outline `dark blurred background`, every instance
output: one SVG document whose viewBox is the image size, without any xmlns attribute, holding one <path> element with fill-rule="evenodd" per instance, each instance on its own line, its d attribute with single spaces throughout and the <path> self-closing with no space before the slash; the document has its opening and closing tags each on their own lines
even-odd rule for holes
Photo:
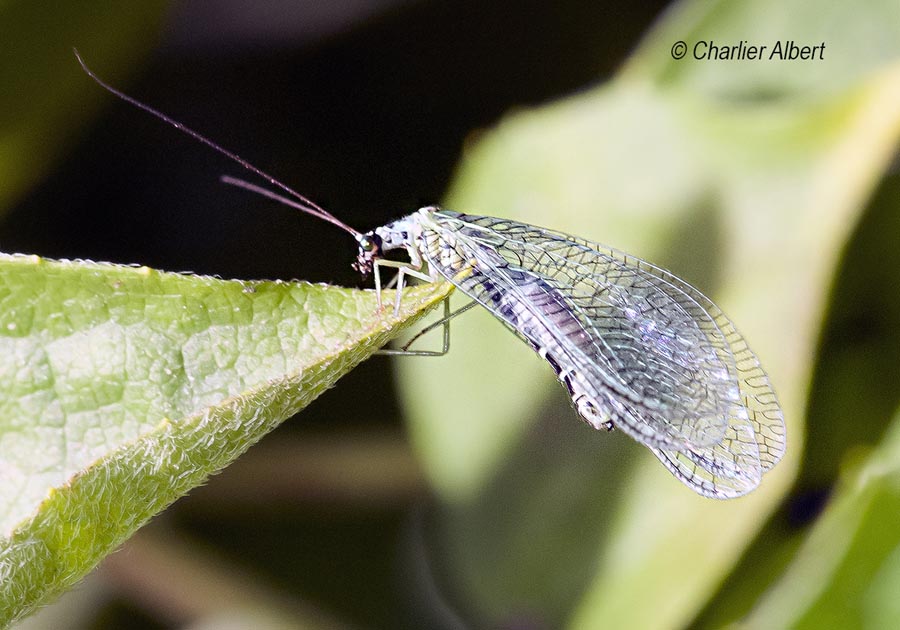
<svg viewBox="0 0 900 630">
<path fill-rule="evenodd" d="M 87 42 L 72 41 L 96 72 L 122 89 L 222 144 L 316 201 L 353 226 L 365 230 L 439 200 L 467 141 L 511 110 L 533 106 L 596 84 L 613 73 L 664 7 L 664 3 L 602 3 L 577 0 L 498 3 L 415 0 L 334 4 L 265 0 L 254 3 L 190 0 L 170 4 L 155 46 L 129 73 L 106 71 Z M 410 523 L 427 516 L 427 497 L 417 466 L 405 448 L 387 361 L 375 358 L 351 373 L 294 421 L 287 422 L 237 464 L 166 512 L 100 569 L 101 605 L 94 607 L 87 627 L 157 628 L 189 621 L 194 612 L 165 588 L 200 588 L 189 576 L 180 582 L 173 577 L 177 540 L 249 575 L 249 579 L 344 621 L 366 627 L 453 625 L 452 617 L 422 618 L 402 593 L 411 568 L 399 560 Z M 221 174 L 249 175 L 228 160 L 134 108 L 101 93 L 99 114 L 41 181 L 17 201 L 0 225 L 2 249 L 57 258 L 84 258 L 248 279 L 296 278 L 356 286 L 360 278 L 349 268 L 356 248 L 343 232 L 217 181 Z M 343 462 L 357 462 L 368 456 L 389 478 L 354 493 Z M 156 551 L 163 555 L 159 578 L 143 562 Z M 72 56 L 71 74 L 81 74 Z"/>
<path fill-rule="evenodd" d="M 491 7 L 479 2 L 387 2 L 349 7 L 346 16 L 333 7 L 270 0 L 252 8 L 270 17 L 248 25 L 248 6 L 232 2 L 173 2 L 157 45 L 136 74 L 117 86 L 235 151 L 363 230 L 439 200 L 467 138 L 497 121 L 504 112 L 540 103 L 597 83 L 614 71 L 664 4 L 651 2 L 632 8 L 590 2 L 523 2 Z M 352 283 L 357 275 L 349 269 L 354 247 L 342 233 L 218 183 L 220 174 L 249 175 L 228 160 L 127 105 L 105 97 L 102 114 L 53 173 L 11 212 L 0 233 L 5 249 L 61 257 L 83 257 L 244 278 L 293 278 Z M 103 67 L 91 63 L 91 50 L 81 43 L 83 58 L 103 77 Z"/>
</svg>

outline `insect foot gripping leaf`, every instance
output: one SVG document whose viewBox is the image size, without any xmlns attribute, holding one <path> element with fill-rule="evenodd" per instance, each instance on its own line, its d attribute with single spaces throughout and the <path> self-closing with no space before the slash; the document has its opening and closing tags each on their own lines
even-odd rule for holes
<svg viewBox="0 0 900 630">
<path fill-rule="evenodd" d="M 399 318 L 376 310 L 374 293 L 303 283 L 231 281 L 89 262 L 53 262 L 35 257 L 0 255 L 0 612 L 0 627 L 22 616 L 72 585 L 154 514 L 222 468 L 287 417 L 295 413 L 446 295 L 450 285 L 427 285 L 406 290 Z"/>
</svg>

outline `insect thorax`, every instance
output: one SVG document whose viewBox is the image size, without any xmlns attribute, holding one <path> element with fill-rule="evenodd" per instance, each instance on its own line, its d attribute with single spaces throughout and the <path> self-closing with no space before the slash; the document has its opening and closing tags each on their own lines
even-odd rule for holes
<svg viewBox="0 0 900 630">
<path fill-rule="evenodd" d="M 418 249 L 418 243 L 423 231 L 423 225 L 433 225 L 433 213 L 439 209 L 430 205 L 376 229 L 372 231 L 381 239 L 382 249 L 386 251 L 403 248 L 408 250 L 411 246 Z"/>
</svg>

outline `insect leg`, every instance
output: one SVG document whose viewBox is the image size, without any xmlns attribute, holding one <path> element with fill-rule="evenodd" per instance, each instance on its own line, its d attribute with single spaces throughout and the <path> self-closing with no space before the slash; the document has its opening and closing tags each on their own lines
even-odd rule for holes
<svg viewBox="0 0 900 630">
<path fill-rule="evenodd" d="M 375 286 L 377 305 L 379 313 L 383 309 L 382 296 L 382 289 L 379 260 L 376 260 L 373 266 L 373 271 Z"/>
<path fill-rule="evenodd" d="M 382 286 L 380 271 L 381 267 L 388 267 L 402 269 L 410 267 L 407 263 L 398 262 L 381 259 L 377 259 L 374 263 L 373 273 L 374 277 L 377 302 L 379 310 L 383 309 L 382 296 L 382 288 L 392 288 L 402 277 L 401 273 L 396 274 L 386 285 Z M 431 282 L 432 278 L 424 278 L 420 275 L 415 276 Z M 398 288 L 398 296 L 402 291 L 402 283 Z"/>
<path fill-rule="evenodd" d="M 452 312 L 449 311 L 449 297 L 445 301 L 444 317 L 427 326 L 418 332 L 412 339 L 402 346 L 401 351 L 408 352 L 411 345 L 424 335 L 430 332 L 439 326 L 443 326 L 444 331 L 443 338 L 443 346 L 441 351 L 433 354 L 440 357 L 449 351 L 450 339 L 450 320 L 478 305 L 477 301 L 473 300 L 464 306 Z"/>
<path fill-rule="evenodd" d="M 440 319 L 427 326 L 420 331 L 408 342 L 400 349 L 396 350 L 390 349 L 379 350 L 376 354 L 395 356 L 444 356 L 449 351 L 450 343 L 450 327 L 449 323 L 451 319 L 469 310 L 478 303 L 474 300 L 466 305 L 450 313 L 449 297 L 443 300 L 444 304 L 444 316 Z M 442 349 L 438 351 L 423 350 L 415 351 L 409 350 L 409 347 L 422 336 L 438 327 L 443 325 L 443 342 Z"/>
<path fill-rule="evenodd" d="M 381 292 L 380 267 L 392 267 L 398 269 L 398 274 L 396 295 L 394 309 L 394 314 L 396 317 L 399 313 L 400 302 L 404 285 L 403 282 L 405 274 L 422 280 L 426 282 L 433 282 L 432 277 L 413 268 L 407 263 L 382 259 L 377 259 L 374 264 L 374 271 L 376 286 L 376 291 L 379 307 L 382 308 Z"/>
<path fill-rule="evenodd" d="M 394 287 L 397 283 L 398 279 L 398 274 L 395 274 L 391 280 L 382 288 L 386 289 L 390 289 Z"/>
</svg>

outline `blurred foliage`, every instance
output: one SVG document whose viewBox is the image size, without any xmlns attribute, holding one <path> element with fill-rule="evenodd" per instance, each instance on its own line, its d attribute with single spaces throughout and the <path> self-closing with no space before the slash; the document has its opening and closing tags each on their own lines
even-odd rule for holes
<svg viewBox="0 0 900 630">
<path fill-rule="evenodd" d="M 164 0 L 124 4 L 113 0 L 43 3 L 26 0 L 6 0 L 0 3 L 0 24 L 4 25 L 2 41 L 3 58 L 0 66 L 0 171 L 0 209 L 6 209 L 30 186 L 37 182 L 69 145 L 73 135 L 87 119 L 94 103 L 99 103 L 102 96 L 90 82 L 73 70 L 75 61 L 71 48 L 78 47 L 90 52 L 90 61 L 102 62 L 113 79 L 118 69 L 126 68 L 154 42 L 159 22 L 167 5 Z"/>
<path fill-rule="evenodd" d="M 808 0 L 745 2 L 688 0 L 673 4 L 612 81 L 563 101 L 511 115 L 469 146 L 446 201 L 451 209 L 528 221 L 597 240 L 666 266 L 711 295 L 737 323 L 770 373 L 788 420 L 788 456 L 750 497 L 721 504 L 691 495 L 643 449 L 622 436 L 596 433 L 579 423 L 547 367 L 486 314 L 474 311 L 453 322 L 453 352 L 440 361 L 403 360 L 396 365 L 412 441 L 438 499 L 433 509 L 409 525 L 400 596 L 415 627 L 721 627 L 733 622 L 752 627 L 896 627 L 898 481 L 898 380 L 900 348 L 899 180 L 894 174 L 877 183 L 896 151 L 900 112 L 900 4 L 883 0 L 826 7 Z M 22 25 L 5 34 L 0 121 L 0 207 L 5 208 L 45 172 L 102 94 L 76 70 L 69 48 L 76 44 L 112 83 L 147 47 L 164 4 L 69 3 L 41 13 L 40 4 L 12 1 L 0 4 L 0 23 Z M 309 528 L 301 570 L 285 540 L 265 541 L 265 527 L 254 519 L 243 559 L 269 548 L 284 549 L 271 569 L 321 583 L 358 565 L 336 563 L 331 553 L 338 547 L 359 558 L 368 540 L 328 522 Z M 673 61 L 670 46 L 702 39 L 725 45 L 782 41 L 827 45 L 823 61 Z M 96 484 L 114 459 L 111 442 L 100 445 L 100 464 L 43 502 L 40 514 L 56 527 L 81 521 L 58 510 L 82 489 L 86 499 L 104 496 Z M 346 596 L 351 577 L 343 574 L 332 587 L 353 611 L 385 623 L 377 588 Z M 143 520 L 224 461 L 173 487 L 147 491 Z M 189 546 L 175 544 L 155 567 L 166 582 L 177 557 L 190 564 Z M 89 559 L 79 558 L 79 575 L 120 539 L 105 532 Z M 345 176 L 371 157 L 362 152 L 349 156 Z M 34 502 L 25 501 L 10 522 L 20 523 Z M 122 561 L 117 576 L 142 569 Z M 171 580 L 173 591 L 201 582 Z M 47 578 L 54 589 L 76 578 Z M 197 605 L 191 612 L 209 615 L 215 607 Z M 357 585 L 387 578 L 366 573 Z M 361 515 L 374 531 L 384 521 Z M 227 582 L 219 572 L 209 583 Z"/>
<path fill-rule="evenodd" d="M 745 622 L 747 628 L 820 628 L 824 627 L 857 628 L 896 628 L 900 622 L 900 605 L 896 596 L 900 587 L 900 531 L 895 517 L 900 509 L 900 416 L 895 416 L 879 446 L 873 450 L 860 452 L 848 462 L 829 504 L 804 538 L 803 544 L 783 574 L 769 587 Z"/>
<path fill-rule="evenodd" d="M 828 489 L 844 454 L 855 444 L 877 440 L 888 420 L 893 396 L 885 398 L 886 372 L 896 374 L 897 349 L 882 354 L 881 377 L 870 371 L 873 404 L 856 404 L 858 395 L 845 384 L 841 413 L 814 416 L 813 443 L 805 445 L 806 407 L 829 296 L 842 252 L 896 146 L 900 122 L 900 9 L 893 3 L 824 8 L 813 2 L 687 2 L 676 5 L 649 35 L 616 79 L 598 89 L 550 106 L 510 117 L 468 151 L 446 204 L 452 208 L 546 225 L 603 242 L 665 265 L 710 293 L 741 328 L 772 377 L 788 420 L 788 456 L 750 497 L 722 504 L 691 496 L 651 457 L 621 437 L 597 434 L 575 422 L 545 365 L 480 312 L 454 322 L 454 353 L 441 364 L 398 365 L 414 442 L 443 501 L 429 527 L 430 569 L 458 608 L 478 626 L 527 622 L 547 627 L 679 627 L 700 616 L 712 627 L 741 618 L 791 558 L 803 528 L 787 524 L 791 510 L 803 509 L 807 486 L 788 494 L 809 448 L 810 475 L 820 475 L 814 490 Z M 669 49 L 677 41 L 715 40 L 718 44 L 769 43 L 788 38 L 802 44 L 828 43 L 824 62 L 672 60 Z M 882 295 L 871 309 L 885 325 L 868 329 L 870 345 L 896 344 L 896 290 L 895 267 L 887 266 L 869 286 Z M 896 240 L 897 195 L 885 194 L 880 239 Z M 808 613 L 821 623 L 829 620 L 825 609 Z M 871 275 L 860 263 L 855 280 Z M 445 398 L 448 390 L 459 393 L 455 404 Z"/>
<path fill-rule="evenodd" d="M 296 413 L 446 295 L 450 285 L 429 285 L 407 291 L 399 318 L 381 316 L 373 292 L 298 283 L 232 281 L 87 262 L 51 262 L 30 255 L 0 258 L 0 345 L 4 358 L 0 386 L 5 413 L 0 422 L 3 483 L 0 490 L 0 625 L 8 624 L 71 586 L 155 514 L 226 466 L 283 420 Z"/>
<path fill-rule="evenodd" d="M 701 627 L 715 627 L 746 612 L 773 580 L 784 570 L 831 491 L 831 487 L 846 464 L 855 466 L 870 446 L 877 443 L 889 426 L 889 421 L 900 404 L 900 392 L 890 385 L 900 380 L 900 302 L 896 293 L 886 288 L 900 286 L 900 264 L 895 263 L 898 254 L 895 244 L 900 228 L 897 199 L 900 194 L 900 180 L 895 173 L 888 173 L 869 202 L 842 254 L 842 262 L 831 289 L 831 300 L 819 341 L 807 413 L 811 419 L 809 444 L 788 503 L 760 532 L 754 545 L 701 615 Z"/>
</svg>

